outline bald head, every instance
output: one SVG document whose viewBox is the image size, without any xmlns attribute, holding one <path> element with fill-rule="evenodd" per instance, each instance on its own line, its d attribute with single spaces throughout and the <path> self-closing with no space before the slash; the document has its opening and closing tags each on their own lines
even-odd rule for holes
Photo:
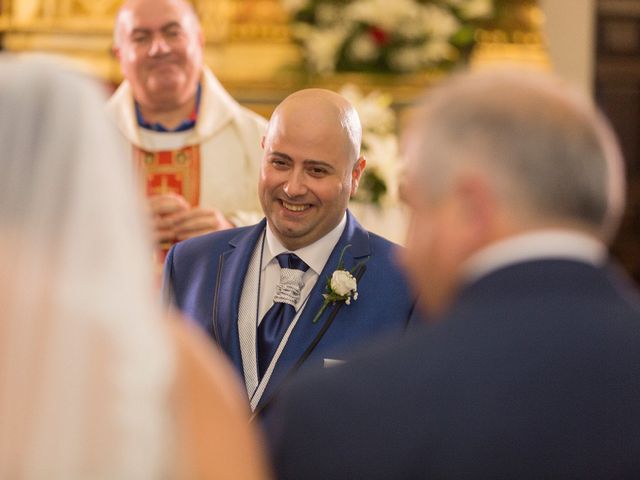
<svg viewBox="0 0 640 480">
<path fill-rule="evenodd" d="M 315 88 L 296 91 L 284 99 L 276 108 L 273 113 L 266 134 L 267 138 L 273 130 L 274 125 L 285 123 L 289 126 L 299 128 L 303 126 L 311 132 L 318 129 L 326 129 L 333 132 L 336 141 L 342 142 L 349 158 L 355 163 L 359 157 L 362 137 L 362 129 L 359 117 L 353 105 L 344 97 L 330 90 Z"/>
</svg>

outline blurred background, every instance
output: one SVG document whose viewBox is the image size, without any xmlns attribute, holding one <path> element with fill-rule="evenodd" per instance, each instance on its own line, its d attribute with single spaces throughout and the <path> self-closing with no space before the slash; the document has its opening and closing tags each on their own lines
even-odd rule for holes
<svg viewBox="0 0 640 480">
<path fill-rule="evenodd" d="M 397 207 L 397 131 L 410 105 L 427 89 L 458 68 L 467 67 L 478 69 L 501 63 L 515 63 L 529 68 L 553 70 L 594 98 L 608 116 L 620 138 L 626 158 L 629 177 L 628 207 L 624 223 L 612 250 L 636 280 L 640 278 L 640 0 L 192 0 L 201 19 L 206 39 L 206 61 L 229 92 L 245 105 L 268 118 L 274 106 L 289 93 L 302 87 L 319 86 L 342 92 L 356 104 L 365 127 L 364 146 L 368 156 L 369 173 L 358 199 L 359 215 L 379 224 L 378 231 L 402 242 L 402 227 L 393 212 Z M 113 22 L 121 0 L 0 0 L 0 50 L 29 54 L 45 52 L 53 54 L 102 80 L 110 92 L 122 81 L 118 65 L 111 52 Z"/>
</svg>

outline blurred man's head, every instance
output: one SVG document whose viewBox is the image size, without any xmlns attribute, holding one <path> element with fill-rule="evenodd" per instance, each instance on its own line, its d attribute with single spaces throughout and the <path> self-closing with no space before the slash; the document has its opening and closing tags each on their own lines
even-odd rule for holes
<svg viewBox="0 0 640 480">
<path fill-rule="evenodd" d="M 497 241 L 519 233 L 541 228 L 571 228 L 608 242 L 616 230 L 624 205 L 624 181 L 623 164 L 614 135 L 607 123 L 591 104 L 555 79 L 537 73 L 505 71 L 460 75 L 437 89 L 426 98 L 407 130 L 404 140 L 407 162 L 407 179 L 404 193 L 412 215 L 405 254 L 401 258 L 428 310 L 439 313 L 451 302 L 460 283 L 464 262 L 477 251 Z"/>
<path fill-rule="evenodd" d="M 157 111 L 170 111 L 182 106 L 194 98 L 199 80 L 203 63 L 203 37 L 199 23 L 191 5 L 184 0 L 127 0 L 121 8 L 117 16 L 114 34 L 114 51 L 120 63 L 123 75 L 130 82 L 134 97 L 143 107 Z"/>
<path fill-rule="evenodd" d="M 274 111 L 263 141 L 264 154 L 259 183 L 259 193 L 262 206 L 272 231 L 288 249 L 294 250 L 313 243 L 337 226 L 345 213 L 349 199 L 356 191 L 366 162 L 360 156 L 360 146 L 362 134 L 359 118 L 355 109 L 345 98 L 331 91 L 319 89 L 309 89 L 297 92 L 286 98 Z"/>
</svg>

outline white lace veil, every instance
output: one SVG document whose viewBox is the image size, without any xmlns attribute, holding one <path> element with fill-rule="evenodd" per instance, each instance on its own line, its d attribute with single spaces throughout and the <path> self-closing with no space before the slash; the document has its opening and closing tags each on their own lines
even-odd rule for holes
<svg viewBox="0 0 640 480">
<path fill-rule="evenodd" d="M 166 477 L 168 440 L 172 435 L 167 403 L 174 366 L 173 349 L 160 322 L 149 243 L 129 162 L 130 156 L 103 113 L 104 96 L 96 84 L 49 61 L 0 56 L 0 479 L 154 479 Z"/>
</svg>

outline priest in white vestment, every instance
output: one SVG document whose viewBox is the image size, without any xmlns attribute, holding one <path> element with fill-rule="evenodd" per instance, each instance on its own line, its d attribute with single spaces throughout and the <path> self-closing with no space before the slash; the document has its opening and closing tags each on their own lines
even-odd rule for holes
<svg viewBox="0 0 640 480">
<path fill-rule="evenodd" d="M 203 62 L 204 39 L 199 22 L 191 6 L 183 0 L 128 0 L 122 7 L 117 17 L 114 39 L 114 52 L 119 60 L 125 80 L 110 99 L 107 110 L 132 146 L 133 159 L 148 197 L 157 242 L 165 252 L 174 242 L 213 231 L 254 222 L 259 218 L 260 207 L 256 188 L 261 156 L 260 139 L 267 123 L 263 118 L 241 106 L 230 96 Z"/>
</svg>

